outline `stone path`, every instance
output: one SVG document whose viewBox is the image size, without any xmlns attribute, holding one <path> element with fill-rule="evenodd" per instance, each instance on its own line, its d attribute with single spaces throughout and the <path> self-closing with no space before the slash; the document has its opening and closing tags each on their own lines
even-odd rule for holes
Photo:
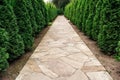
<svg viewBox="0 0 120 80">
<path fill-rule="evenodd" d="M 102 65 L 86 45 L 81 39 L 78 35 L 73 29 L 72 27 L 65 18 L 64 16 L 58 16 L 51 27 L 47 33 L 44 37 L 42 41 L 36 49 L 33 54 L 29 59 L 28 61 L 16 79 L 17 80 L 113 80 L 111 77 Z"/>
</svg>

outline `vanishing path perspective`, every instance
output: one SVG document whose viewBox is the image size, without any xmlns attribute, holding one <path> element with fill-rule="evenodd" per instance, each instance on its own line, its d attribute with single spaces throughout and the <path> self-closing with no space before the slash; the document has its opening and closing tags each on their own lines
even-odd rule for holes
<svg viewBox="0 0 120 80">
<path fill-rule="evenodd" d="M 94 55 L 87 46 L 81 39 L 69 23 L 69 21 L 63 16 L 58 16 L 51 27 L 50 28 L 32 55 L 29 59 L 28 61 L 21 71 L 16 80 L 113 80 L 103 66 Z"/>
</svg>

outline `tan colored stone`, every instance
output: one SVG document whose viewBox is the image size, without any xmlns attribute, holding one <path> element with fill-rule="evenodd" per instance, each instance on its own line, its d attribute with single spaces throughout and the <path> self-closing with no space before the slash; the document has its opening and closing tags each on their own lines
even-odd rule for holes
<svg viewBox="0 0 120 80">
<path fill-rule="evenodd" d="M 105 69 L 102 65 L 100 66 L 83 66 L 81 70 L 84 72 L 94 72 L 97 71 L 95 72 L 100 71 L 105 71 Z"/>
<path fill-rule="evenodd" d="M 34 53 L 34 55 L 31 55 L 31 58 L 40 58 L 45 56 L 49 54 L 48 52 L 37 52 L 39 53 Z"/>
<path fill-rule="evenodd" d="M 68 80 L 89 80 L 85 74 L 80 70 L 77 70 L 72 76 L 67 79 Z"/>
<path fill-rule="evenodd" d="M 51 54 L 59 54 L 68 55 L 69 53 L 64 50 L 63 50 L 59 48 L 53 48 L 48 51 L 50 55 Z"/>
<path fill-rule="evenodd" d="M 74 42 L 78 42 L 82 41 L 78 35 L 74 37 L 72 37 L 72 39 Z"/>
<path fill-rule="evenodd" d="M 86 73 L 87 75 L 90 79 L 91 80 L 113 80 L 109 74 L 105 71 L 100 71 L 98 72 L 88 72 Z"/>
<path fill-rule="evenodd" d="M 101 66 L 102 64 L 95 58 L 89 58 L 88 61 L 85 62 L 84 66 Z"/>
<path fill-rule="evenodd" d="M 71 76 L 75 71 L 75 69 L 69 65 L 65 63 L 64 62 L 57 59 L 53 60 L 51 60 L 47 62 L 44 63 L 48 68 L 58 75 L 61 76 L 65 77 L 66 76 Z"/>
<path fill-rule="evenodd" d="M 67 55 L 61 54 L 50 54 L 52 55 L 47 55 L 43 57 L 40 58 L 40 61 L 44 62 L 48 61 L 52 59 L 52 60 L 55 59 L 66 56 Z"/>
<path fill-rule="evenodd" d="M 89 57 L 82 53 L 76 53 L 78 54 L 73 54 L 68 56 L 69 58 L 77 61 L 81 63 L 85 63 L 83 62 L 88 61 L 89 58 L 87 58 Z"/>
<path fill-rule="evenodd" d="M 78 49 L 74 47 L 68 46 L 66 47 L 64 47 L 63 50 L 64 50 L 71 53 L 78 53 L 82 52 Z"/>
<path fill-rule="evenodd" d="M 54 78 L 58 77 L 58 75 L 47 68 L 43 65 L 39 65 L 40 68 L 44 74 L 52 78 Z"/>
<path fill-rule="evenodd" d="M 50 78 L 46 76 L 41 73 L 37 73 L 33 72 L 34 73 L 23 73 L 16 78 L 15 80 L 53 80 L 51 79 Z"/>
<path fill-rule="evenodd" d="M 66 57 L 59 58 L 61 59 L 61 60 L 67 64 L 68 64 L 77 69 L 78 69 L 82 68 L 83 64 L 83 63 L 78 62 L 74 60 L 70 59 Z"/>
<path fill-rule="evenodd" d="M 34 53 L 47 52 L 50 48 L 51 47 L 45 46 L 38 46 L 34 52 Z"/>
<path fill-rule="evenodd" d="M 34 59 L 29 59 L 29 60 L 23 68 L 20 73 L 22 74 L 23 73 L 30 72 L 28 73 L 37 72 L 41 73 L 41 70 L 37 64 Z"/>
<path fill-rule="evenodd" d="M 54 80 L 67 80 L 67 77 L 57 77 L 59 78 L 55 78 Z"/>
<path fill-rule="evenodd" d="M 83 53 L 89 56 L 93 55 L 93 54 L 88 47 L 87 47 L 85 43 L 78 43 L 77 45 L 76 43 L 76 48 L 80 49 Z"/>
</svg>

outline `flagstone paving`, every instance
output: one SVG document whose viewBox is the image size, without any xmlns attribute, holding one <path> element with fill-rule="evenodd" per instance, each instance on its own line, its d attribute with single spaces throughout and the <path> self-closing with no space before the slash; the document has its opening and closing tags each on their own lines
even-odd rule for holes
<svg viewBox="0 0 120 80">
<path fill-rule="evenodd" d="M 58 16 L 51 27 L 50 28 L 39 45 L 38 46 L 31 57 L 30 57 L 28 61 L 21 71 L 16 80 L 113 80 L 109 74 L 103 66 L 94 55 L 87 46 L 81 39 L 69 23 L 69 21 L 63 16 Z"/>
</svg>

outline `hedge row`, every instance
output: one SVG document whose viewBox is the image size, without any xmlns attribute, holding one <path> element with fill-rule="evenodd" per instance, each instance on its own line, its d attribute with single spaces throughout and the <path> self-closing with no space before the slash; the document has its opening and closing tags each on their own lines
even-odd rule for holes
<svg viewBox="0 0 120 80">
<path fill-rule="evenodd" d="M 72 21 L 75 25 L 77 25 L 80 30 L 81 30 L 92 39 L 97 41 L 98 44 L 102 51 L 106 52 L 106 54 L 115 54 L 116 52 L 116 48 L 119 53 L 120 53 L 120 22 L 120 0 L 72 0 L 66 7 L 64 12 L 66 17 Z M 119 41 L 119 45 L 118 43 Z M 117 47 L 118 45 L 118 49 Z"/>
<path fill-rule="evenodd" d="M 56 6 L 52 3 L 47 3 L 46 6 L 47 10 L 49 14 L 48 15 L 48 20 L 49 22 L 53 20 L 57 15 L 57 10 Z"/>
<path fill-rule="evenodd" d="M 49 16 L 51 16 L 51 20 L 56 17 L 56 15 L 52 15 L 51 12 L 53 13 L 56 13 L 57 10 L 55 8 L 54 10 L 52 9 L 47 6 L 51 10 L 50 14 L 46 7 L 46 4 L 41 0 L 0 0 L 0 71 L 5 70 L 8 66 L 8 61 L 12 61 L 24 54 L 26 51 L 31 50 L 33 45 L 34 39 L 34 38 L 48 23 Z"/>
</svg>

